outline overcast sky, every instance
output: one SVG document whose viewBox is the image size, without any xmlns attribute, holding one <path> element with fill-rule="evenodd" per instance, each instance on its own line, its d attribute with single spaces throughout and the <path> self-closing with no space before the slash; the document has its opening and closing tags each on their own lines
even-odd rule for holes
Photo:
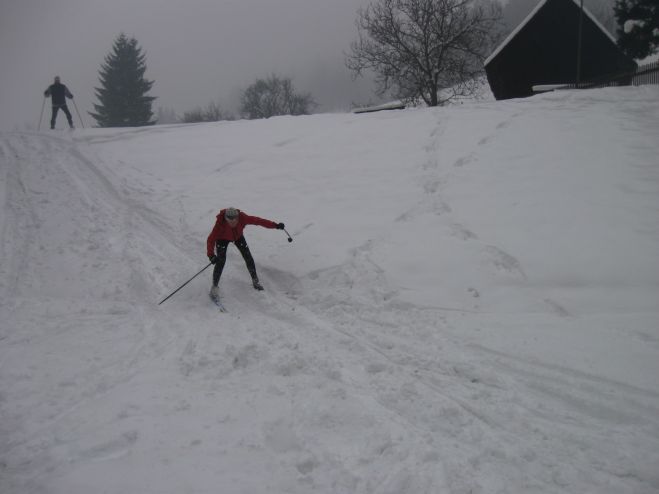
<svg viewBox="0 0 659 494">
<path fill-rule="evenodd" d="M 375 101 L 372 83 L 363 80 L 351 81 L 350 72 L 345 68 L 343 54 L 356 37 L 355 22 L 357 9 L 368 4 L 370 0 L 0 0 L 0 131 L 37 127 L 45 89 L 57 74 L 72 92 L 86 126 L 96 124 L 87 113 L 97 101 L 94 92 L 100 66 L 120 32 L 135 37 L 146 54 L 147 78 L 156 82 L 149 94 L 158 97 L 153 107 L 155 113 L 159 107 L 171 108 L 179 114 L 215 101 L 228 110 L 234 110 L 242 90 L 258 78 L 274 73 L 291 78 L 299 92 L 311 92 L 324 111 L 349 109 L 351 102 Z M 49 109 L 47 104 L 41 127 L 47 127 Z M 57 122 L 62 126 L 65 119 L 60 115 Z"/>
</svg>

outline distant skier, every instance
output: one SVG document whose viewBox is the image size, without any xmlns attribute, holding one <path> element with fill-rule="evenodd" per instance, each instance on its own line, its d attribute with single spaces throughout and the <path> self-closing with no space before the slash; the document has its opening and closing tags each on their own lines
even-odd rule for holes
<svg viewBox="0 0 659 494">
<path fill-rule="evenodd" d="M 235 208 L 231 207 L 221 210 L 217 217 L 216 222 L 207 239 L 207 254 L 210 262 L 215 265 L 213 273 L 212 286 L 210 295 L 213 300 L 219 300 L 219 292 L 218 285 L 226 260 L 226 252 L 229 243 L 233 242 L 241 253 L 251 277 L 253 286 L 256 290 L 264 290 L 260 283 L 256 271 L 255 263 L 243 234 L 246 225 L 256 225 L 271 229 L 278 229 L 283 230 L 285 227 L 284 223 L 276 223 L 272 221 L 254 216 L 250 216 Z"/>
<path fill-rule="evenodd" d="M 55 124 L 58 111 L 61 109 L 65 113 L 70 129 L 74 128 L 72 117 L 66 103 L 66 98 L 72 99 L 73 96 L 65 85 L 60 83 L 60 77 L 56 76 L 54 79 L 54 83 L 47 88 L 44 93 L 45 98 L 51 96 L 52 106 L 51 129 L 55 129 Z"/>
</svg>

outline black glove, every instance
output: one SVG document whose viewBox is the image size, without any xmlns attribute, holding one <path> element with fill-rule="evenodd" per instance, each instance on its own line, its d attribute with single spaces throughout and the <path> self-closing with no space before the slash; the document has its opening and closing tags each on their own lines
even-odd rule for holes
<svg viewBox="0 0 659 494">
<path fill-rule="evenodd" d="M 285 228 L 285 224 L 280 222 L 276 225 L 276 229 L 283 230 Z"/>
<path fill-rule="evenodd" d="M 215 264 L 217 261 L 218 260 L 216 255 L 210 255 L 212 256 L 208 256 L 208 258 L 211 264 Z"/>
</svg>

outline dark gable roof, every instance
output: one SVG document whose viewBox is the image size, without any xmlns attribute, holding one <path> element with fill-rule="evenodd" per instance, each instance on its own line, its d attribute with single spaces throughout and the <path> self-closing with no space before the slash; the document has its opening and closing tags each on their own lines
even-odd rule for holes
<svg viewBox="0 0 659 494">
<path fill-rule="evenodd" d="M 576 82 L 577 53 L 580 6 L 578 0 L 542 0 L 525 19 L 494 51 L 485 61 L 485 70 L 494 96 L 498 99 L 528 96 L 532 94 L 532 86 L 542 84 L 567 84 Z M 621 52 L 611 34 L 584 8 L 582 40 L 581 80 L 585 81 L 607 75 L 633 70 L 636 66 L 635 62 Z"/>
</svg>

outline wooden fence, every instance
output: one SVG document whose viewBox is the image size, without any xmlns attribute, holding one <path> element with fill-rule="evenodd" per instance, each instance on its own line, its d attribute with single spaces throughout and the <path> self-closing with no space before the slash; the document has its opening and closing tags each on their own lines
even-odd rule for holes
<svg viewBox="0 0 659 494">
<path fill-rule="evenodd" d="M 644 65 L 639 67 L 636 72 L 632 78 L 631 85 L 659 84 L 659 61 L 653 63 Z"/>
<path fill-rule="evenodd" d="M 562 89 L 587 88 L 599 88 L 617 86 L 627 86 L 631 85 L 636 86 L 654 84 L 659 84 L 659 61 L 640 66 L 633 72 L 614 74 L 601 77 L 581 83 L 577 86 L 576 84 L 565 84 L 537 85 L 533 86 L 533 92 L 541 92 Z"/>
<path fill-rule="evenodd" d="M 636 86 L 650 84 L 659 84 L 659 62 L 656 62 L 640 66 L 633 72 L 624 73 L 600 77 L 589 81 L 584 82 L 578 85 L 579 88 L 598 88 L 616 86 L 627 86 L 632 85 Z M 571 85 L 573 88 L 577 85 Z"/>
</svg>

